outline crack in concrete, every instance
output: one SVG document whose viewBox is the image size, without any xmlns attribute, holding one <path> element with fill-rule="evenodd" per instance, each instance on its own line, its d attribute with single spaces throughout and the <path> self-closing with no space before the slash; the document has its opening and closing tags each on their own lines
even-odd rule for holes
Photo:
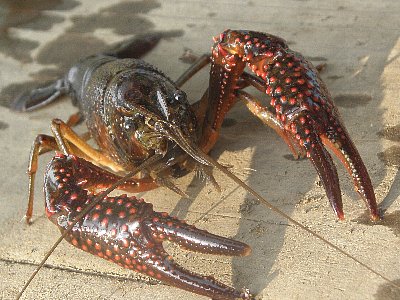
<svg viewBox="0 0 400 300">
<path fill-rule="evenodd" d="M 60 266 L 49 264 L 44 264 L 43 268 L 47 269 L 64 271 L 66 272 L 98 277 L 102 278 L 111 279 L 123 280 L 142 283 L 150 285 L 167 285 L 154 279 L 140 276 L 141 273 L 134 272 L 139 276 L 134 278 L 111 273 L 106 273 L 91 271 L 87 271 L 65 266 Z M 19 260 L 3 258 L 0 258 L 0 262 L 14 264 L 37 267 L 40 264 L 25 260 Z"/>
</svg>

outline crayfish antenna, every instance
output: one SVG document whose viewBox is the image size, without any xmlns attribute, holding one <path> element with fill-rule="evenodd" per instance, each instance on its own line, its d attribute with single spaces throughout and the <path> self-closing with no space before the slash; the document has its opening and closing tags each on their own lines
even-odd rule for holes
<svg viewBox="0 0 400 300">
<path fill-rule="evenodd" d="M 189 198 L 189 195 L 172 182 L 169 178 L 165 177 L 157 177 L 155 180 L 158 185 L 165 187 L 184 198 Z"/>
<path fill-rule="evenodd" d="M 400 285 L 390 279 L 381 273 L 377 271 L 368 265 L 326 239 L 321 235 L 295 220 L 263 197 L 230 171 L 216 161 L 212 158 L 198 149 L 199 153 L 198 154 L 202 156 L 203 159 L 207 161 L 208 165 L 215 167 L 226 175 L 252 195 L 261 203 L 293 224 L 297 226 L 303 230 L 309 233 L 316 238 L 327 245 L 343 255 L 347 257 L 371 272 L 384 280 L 392 286 L 400 290 Z"/>
<path fill-rule="evenodd" d="M 206 181 L 206 183 L 210 182 L 218 193 L 221 193 L 222 191 L 220 186 L 216 180 L 212 173 L 212 168 L 209 166 L 201 165 L 197 164 L 196 167 L 200 178 Z"/>
</svg>

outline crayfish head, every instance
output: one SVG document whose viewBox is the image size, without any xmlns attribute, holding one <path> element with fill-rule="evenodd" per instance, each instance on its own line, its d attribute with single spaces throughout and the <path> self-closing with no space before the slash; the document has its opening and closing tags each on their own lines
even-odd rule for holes
<svg viewBox="0 0 400 300">
<path fill-rule="evenodd" d="M 114 140 L 113 144 L 117 145 L 120 157 L 129 158 L 133 160 L 143 160 L 155 154 L 164 155 L 177 145 L 196 160 L 204 163 L 194 146 L 197 142 L 197 123 L 195 115 L 188 101 L 185 93 L 176 87 L 172 81 L 156 70 L 138 69 L 140 70 L 131 70 L 125 74 L 120 74 L 120 78 L 116 85 L 112 99 L 113 103 L 105 107 L 111 110 L 106 115 L 111 116 L 109 121 Z"/>
</svg>

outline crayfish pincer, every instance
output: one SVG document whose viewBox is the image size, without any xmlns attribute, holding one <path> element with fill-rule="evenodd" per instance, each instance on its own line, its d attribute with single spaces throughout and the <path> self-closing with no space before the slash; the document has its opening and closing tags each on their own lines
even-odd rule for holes
<svg viewBox="0 0 400 300">
<path fill-rule="evenodd" d="M 32 216 L 34 179 L 39 155 L 44 152 L 54 150 L 59 152 L 48 165 L 45 180 L 46 214 L 63 232 L 62 236 L 74 246 L 133 270 L 143 273 L 177 287 L 215 299 L 252 299 L 246 290 L 239 292 L 209 277 L 197 275 L 177 265 L 163 248 L 162 241 L 169 240 L 187 249 L 206 253 L 241 256 L 250 254 L 250 247 L 240 242 L 210 234 L 171 217 L 167 214 L 153 211 L 152 205 L 134 197 L 122 196 L 110 197 L 106 195 L 114 188 L 134 193 L 142 192 L 162 185 L 181 195 L 186 194 L 174 184 L 173 179 L 193 170 L 200 172 L 218 188 L 218 184 L 212 174 L 212 167 L 218 168 L 260 200 L 266 203 L 257 193 L 207 155 L 216 143 L 224 117 L 237 102 L 243 101 L 252 113 L 273 129 L 285 140 L 295 157 L 307 156 L 315 167 L 323 183 L 333 210 L 341 220 L 344 216 L 338 177 L 335 166 L 324 145 L 328 146 L 341 160 L 351 175 L 356 189 L 365 201 L 373 219 L 379 218 L 374 192 L 368 173 L 335 108 L 329 94 L 317 71 L 302 55 L 289 49 L 285 41 L 280 38 L 260 32 L 227 30 L 214 39 L 211 55 L 203 56 L 184 74 L 175 83 L 153 66 L 140 60 L 132 45 L 156 45 L 157 36 L 146 37 L 127 44 L 125 48 L 85 58 L 70 69 L 65 76 L 54 83 L 25 94 L 16 100 L 15 109 L 33 110 L 67 93 L 79 110 L 79 115 L 65 123 L 57 118 L 50 124 L 54 136 L 38 135 L 32 147 L 28 170 L 29 178 L 29 203 L 26 215 L 28 222 Z M 209 88 L 198 102 L 190 104 L 180 86 L 202 67 L 211 63 Z M 72 128 L 81 118 L 85 120 L 90 135 L 77 135 Z M 242 89 L 251 86 L 265 93 L 268 100 L 262 102 Z M 295 224 L 301 225 L 275 208 L 273 209 Z M 91 137 L 99 148 L 94 148 L 87 141 Z M 324 240 L 333 248 L 339 248 Z"/>
<path fill-rule="evenodd" d="M 275 36 L 258 32 L 227 30 L 214 39 L 215 43 L 212 48 L 210 82 L 210 101 L 214 101 L 212 107 L 217 107 L 217 111 L 227 111 L 237 99 L 242 100 L 253 114 L 257 116 L 262 122 L 271 127 L 284 139 L 295 157 L 304 156 L 308 157 L 315 167 L 325 189 L 332 208 L 339 219 L 344 218 L 339 181 L 336 168 L 329 153 L 325 149 L 324 145 L 331 149 L 344 165 L 353 179 L 355 189 L 365 202 L 373 220 L 380 218 L 377 206 L 374 190 L 366 168 L 339 115 L 328 90 L 319 75 L 315 67 L 300 54 L 290 49 L 284 40 Z M 268 96 L 269 102 L 261 102 L 240 88 L 249 85 L 253 86 Z M 250 68 L 252 73 L 248 74 L 244 71 L 246 66 Z M 219 126 L 220 116 L 214 126 Z"/>
<path fill-rule="evenodd" d="M 70 234 L 66 236 L 66 240 L 74 246 L 124 267 L 158 279 L 168 284 L 217 299 L 228 299 L 245 298 L 245 294 L 241 294 L 230 287 L 216 281 L 209 277 L 204 277 L 191 272 L 178 265 L 164 249 L 162 241 L 172 241 L 186 249 L 198 252 L 221 255 L 241 256 L 250 254 L 250 248 L 246 244 L 211 234 L 170 216 L 166 213 L 160 213 L 153 211 L 153 205 L 133 196 L 120 195 L 115 197 L 105 197 L 83 218 L 77 222 Z M 74 220 L 83 207 L 92 203 L 97 195 L 87 192 L 91 186 L 101 184 L 104 179 L 106 184 L 112 180 L 117 181 L 114 175 L 78 157 L 60 154 L 52 159 L 47 169 L 44 188 L 46 197 L 46 212 L 49 219 L 63 232 Z"/>
</svg>

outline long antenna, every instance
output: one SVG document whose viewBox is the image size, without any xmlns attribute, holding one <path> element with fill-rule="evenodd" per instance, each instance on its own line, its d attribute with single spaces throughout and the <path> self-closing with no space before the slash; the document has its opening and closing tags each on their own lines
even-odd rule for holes
<svg viewBox="0 0 400 300">
<path fill-rule="evenodd" d="M 292 218 L 287 214 L 274 205 L 259 194 L 253 189 L 232 173 L 226 168 L 220 164 L 215 160 L 207 155 L 208 159 L 207 160 L 215 166 L 219 170 L 238 184 L 251 194 L 259 201 L 267 207 L 276 213 L 283 217 L 289 221 L 293 224 L 309 233 L 316 238 L 328 245 L 332 248 L 349 258 L 374 274 L 378 276 L 390 284 L 395 288 L 400 289 L 400 285 L 394 282 L 382 274 L 358 259 L 354 256 L 350 254 L 345 251 L 306 226 L 300 223 Z"/>
</svg>

